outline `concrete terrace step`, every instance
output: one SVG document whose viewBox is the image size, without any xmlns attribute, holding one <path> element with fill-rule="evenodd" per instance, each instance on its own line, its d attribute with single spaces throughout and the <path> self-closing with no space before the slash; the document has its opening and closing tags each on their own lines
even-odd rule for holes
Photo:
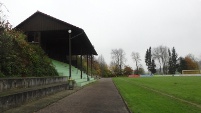
<svg viewBox="0 0 201 113">
<path fill-rule="evenodd" d="M 89 77 L 89 81 L 87 78 L 88 77 L 80 79 L 75 79 L 77 86 L 81 87 L 88 84 L 92 82 L 95 82 L 97 80 L 93 79 L 95 78 Z"/>
<path fill-rule="evenodd" d="M 42 89 L 46 88 L 51 87 L 62 85 L 66 85 L 69 83 L 65 82 L 63 82 L 59 83 L 49 84 L 45 85 L 32 87 L 26 88 L 18 88 L 5 91 L 4 91 L 0 93 L 0 97 L 8 96 L 13 95 L 19 93 L 28 92 L 34 90 Z"/>
<path fill-rule="evenodd" d="M 27 88 L 15 89 L 10 90 L 6 91 L 0 93 L 0 112 L 2 112 L 13 107 L 19 106 L 20 105 L 25 102 L 43 97 L 43 96 L 58 92 L 63 90 L 67 89 L 68 85 L 68 83 L 66 82 L 60 82 L 62 83 L 57 83 L 45 85 L 32 87 Z"/>
<path fill-rule="evenodd" d="M 52 60 L 53 65 L 54 65 L 56 70 L 57 70 L 59 74 L 63 74 L 63 76 L 68 76 L 69 74 L 69 65 L 66 63 L 61 62 L 54 60 Z M 71 66 L 71 74 L 74 75 L 78 75 L 79 74 L 80 76 L 81 73 L 82 72 L 73 66 Z"/>
<path fill-rule="evenodd" d="M 95 79 L 91 80 L 91 79 L 88 81 L 86 80 L 82 82 L 78 82 L 77 85 L 77 86 L 81 87 L 88 84 L 96 81 Z"/>
<path fill-rule="evenodd" d="M 87 79 L 87 74 L 83 72 L 82 75 L 82 80 L 81 77 L 81 71 L 73 66 L 71 66 L 71 71 L 72 69 L 71 74 L 71 78 L 75 80 L 78 87 L 79 85 L 80 87 L 85 85 L 87 84 L 95 81 L 95 79 L 90 76 L 89 77 L 89 82 Z M 52 60 L 52 62 L 59 74 L 63 76 L 68 76 L 69 74 L 69 65 L 67 63 L 59 62 L 61 61 Z"/>
</svg>

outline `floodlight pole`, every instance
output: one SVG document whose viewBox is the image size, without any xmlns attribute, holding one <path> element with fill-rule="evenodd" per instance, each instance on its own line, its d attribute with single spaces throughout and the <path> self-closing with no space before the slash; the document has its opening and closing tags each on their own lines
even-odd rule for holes
<svg viewBox="0 0 201 113">
<path fill-rule="evenodd" d="M 69 79 L 71 79 L 71 60 L 72 56 L 71 47 L 71 39 L 75 38 L 84 33 L 84 31 L 83 31 L 79 34 L 75 36 L 71 37 L 71 36 L 72 31 L 70 30 L 68 30 L 69 36 Z"/>
<path fill-rule="evenodd" d="M 71 55 L 72 57 L 71 52 L 71 32 L 73 31 L 69 30 L 68 29 L 69 37 L 69 79 L 71 79 Z"/>
</svg>

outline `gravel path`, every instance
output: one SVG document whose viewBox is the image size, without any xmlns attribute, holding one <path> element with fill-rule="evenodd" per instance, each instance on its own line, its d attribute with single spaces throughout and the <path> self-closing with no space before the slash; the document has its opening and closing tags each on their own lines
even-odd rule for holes
<svg viewBox="0 0 201 113">
<path fill-rule="evenodd" d="M 129 113 L 129 112 L 118 91 L 113 83 L 111 78 L 102 78 L 92 85 L 85 87 L 83 89 L 76 92 L 50 105 L 45 108 L 42 109 L 35 113 Z"/>
</svg>

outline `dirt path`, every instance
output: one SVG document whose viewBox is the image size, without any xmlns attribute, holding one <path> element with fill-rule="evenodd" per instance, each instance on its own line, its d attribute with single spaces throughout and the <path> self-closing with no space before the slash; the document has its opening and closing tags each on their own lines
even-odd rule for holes
<svg viewBox="0 0 201 113">
<path fill-rule="evenodd" d="M 47 108 L 42 109 L 36 113 L 129 113 L 128 109 L 127 108 L 113 82 L 111 78 L 102 78 L 92 85 L 91 85 L 80 90 L 73 94 L 68 96 L 57 102 L 46 107 Z"/>
</svg>

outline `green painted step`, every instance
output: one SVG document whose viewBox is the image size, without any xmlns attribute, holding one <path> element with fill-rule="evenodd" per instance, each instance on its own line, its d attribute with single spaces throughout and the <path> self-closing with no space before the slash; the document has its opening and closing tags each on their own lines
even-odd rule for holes
<svg viewBox="0 0 201 113">
<path fill-rule="evenodd" d="M 71 66 L 71 74 L 72 80 L 73 78 L 76 82 L 77 86 L 81 86 L 80 87 L 95 81 L 95 79 L 90 76 L 89 75 L 89 79 L 91 80 L 87 81 L 87 75 L 86 73 L 82 73 L 82 80 L 81 77 L 81 71 L 73 66 Z M 61 62 L 56 60 L 52 60 L 52 62 L 55 67 L 55 68 L 61 77 L 62 76 L 69 76 L 69 65 L 66 63 Z"/>
</svg>

